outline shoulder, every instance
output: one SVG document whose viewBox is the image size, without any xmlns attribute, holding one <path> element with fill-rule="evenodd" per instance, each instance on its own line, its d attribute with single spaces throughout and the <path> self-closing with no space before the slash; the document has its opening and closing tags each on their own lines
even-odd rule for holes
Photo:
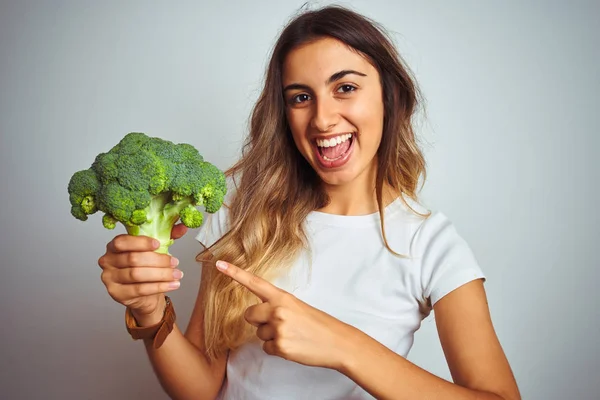
<svg viewBox="0 0 600 400">
<path fill-rule="evenodd" d="M 395 225 L 402 225 L 410 232 L 411 242 L 411 253 L 415 256 L 419 256 L 428 247 L 437 243 L 452 242 L 460 239 L 454 224 L 447 215 L 441 211 L 427 207 L 424 203 L 415 200 L 405 196 L 396 200 L 391 209 L 390 218 Z"/>
<path fill-rule="evenodd" d="M 455 224 L 446 214 L 439 210 L 431 210 L 427 216 L 420 219 L 413 224 L 413 233 L 411 247 L 415 256 L 420 258 L 433 253 L 438 253 L 449 247 L 460 245 L 466 245 L 466 241 L 459 233 Z"/>
<path fill-rule="evenodd" d="M 423 295 L 422 299 L 427 305 L 432 306 L 443 297 L 455 289 L 472 280 L 481 279 L 485 280 L 485 276 L 479 264 L 473 249 L 461 234 L 451 219 L 441 211 L 435 210 L 426 218 L 416 225 L 411 242 L 411 257 L 418 268 Z"/>
</svg>

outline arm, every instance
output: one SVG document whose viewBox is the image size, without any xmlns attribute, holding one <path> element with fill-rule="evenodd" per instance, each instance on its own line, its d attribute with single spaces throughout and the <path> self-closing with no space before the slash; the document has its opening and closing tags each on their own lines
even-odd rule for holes
<svg viewBox="0 0 600 400">
<path fill-rule="evenodd" d="M 146 340 L 145 345 L 148 356 L 152 364 L 155 373 L 166 393 L 173 399 L 215 399 L 224 381 L 227 356 L 223 356 L 210 364 L 205 355 L 203 321 L 203 315 L 204 309 L 201 296 L 206 283 L 204 277 L 208 275 L 204 273 L 204 266 L 198 297 L 187 329 L 184 336 L 175 323 L 173 330 L 159 349 L 152 349 L 152 341 Z M 137 319 L 140 326 L 147 326 L 157 323 L 162 318 L 162 314 Z M 157 309 L 164 310 L 164 297 L 162 306 Z"/>
<path fill-rule="evenodd" d="M 447 295 L 434 305 L 434 309 L 439 336 L 454 382 L 450 383 L 418 367 L 358 330 L 346 342 L 348 349 L 344 352 L 348 358 L 342 361 L 341 372 L 346 375 L 378 399 L 467 399 L 520 400 L 520 395 L 511 369 L 502 349 L 493 327 L 482 281 L 478 280 L 466 284 Z"/>
</svg>

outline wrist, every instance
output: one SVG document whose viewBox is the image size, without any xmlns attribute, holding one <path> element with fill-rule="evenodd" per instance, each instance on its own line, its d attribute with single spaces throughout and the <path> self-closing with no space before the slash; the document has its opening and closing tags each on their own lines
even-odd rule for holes
<svg viewBox="0 0 600 400">
<path fill-rule="evenodd" d="M 360 353 L 361 349 L 361 343 L 364 335 L 361 331 L 350 325 L 348 325 L 345 334 L 339 337 L 343 339 L 339 343 L 339 352 L 335 369 L 339 372 L 345 375 L 348 375 L 356 363 L 356 355 Z"/>
<path fill-rule="evenodd" d="M 140 316 L 140 322 L 136 321 L 131 309 L 127 308 L 125 312 L 125 324 L 128 332 L 134 340 L 138 340 L 143 339 L 147 344 L 150 339 L 152 342 L 152 347 L 156 349 L 160 348 L 165 341 L 167 337 L 172 331 L 175 325 L 176 316 L 173 305 L 168 296 L 163 295 L 164 307 L 159 321 L 155 323 L 154 314 L 146 316 Z"/>
<path fill-rule="evenodd" d="M 131 313 L 136 321 L 136 325 L 140 327 L 146 327 L 155 325 L 159 323 L 163 318 L 165 310 L 166 304 L 166 300 L 164 295 L 160 296 L 160 297 L 156 307 L 154 311 L 150 313 L 142 313 L 137 310 L 131 310 Z"/>
</svg>

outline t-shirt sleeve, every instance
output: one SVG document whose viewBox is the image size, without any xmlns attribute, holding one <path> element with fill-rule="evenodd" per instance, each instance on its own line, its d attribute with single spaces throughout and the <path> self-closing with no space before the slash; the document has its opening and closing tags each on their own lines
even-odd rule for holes
<svg viewBox="0 0 600 400">
<path fill-rule="evenodd" d="M 199 229 L 195 238 L 199 242 L 202 247 L 202 251 L 211 246 L 227 232 L 227 208 L 224 204 L 216 213 L 211 214 L 209 213 L 205 213 L 205 221 Z"/>
<path fill-rule="evenodd" d="M 417 262 L 420 266 L 420 272 L 422 292 L 422 301 L 424 306 L 431 307 L 444 296 L 463 285 L 477 279 L 486 279 L 472 250 L 466 241 L 460 236 L 452 222 L 443 214 L 439 212 L 434 212 L 421 224 L 414 236 L 414 243 L 416 247 Z"/>
<path fill-rule="evenodd" d="M 196 237 L 195 237 L 202 247 L 202 251 L 211 246 L 223 236 L 226 234 L 229 229 L 229 206 L 234 194 L 234 186 L 232 181 L 228 178 L 227 183 L 228 191 L 223 204 L 217 212 L 211 214 L 211 213 L 204 212 L 205 218 L 204 222 L 197 232 Z"/>
</svg>

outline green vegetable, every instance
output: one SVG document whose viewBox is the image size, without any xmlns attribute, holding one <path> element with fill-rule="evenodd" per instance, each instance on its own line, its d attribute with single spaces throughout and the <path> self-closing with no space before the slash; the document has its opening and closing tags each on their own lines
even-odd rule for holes
<svg viewBox="0 0 600 400">
<path fill-rule="evenodd" d="M 160 241 L 161 245 L 157 252 L 168 254 L 168 249 L 173 243 L 171 231 L 175 223 L 179 220 L 189 228 L 197 228 L 203 224 L 203 213 L 195 207 L 203 206 L 206 212 L 214 213 L 220 208 L 227 190 L 224 173 L 210 163 L 205 161 L 196 148 L 188 144 L 175 144 L 169 141 L 139 133 L 133 132 L 128 134 L 108 152 L 99 154 L 89 169 L 78 171 L 71 177 L 68 188 L 72 216 L 85 222 L 90 215 L 100 211 L 104 213 L 102 220 L 104 227 L 113 230 L 118 222 L 122 223 L 130 235 L 142 235 L 151 237 Z"/>
</svg>

